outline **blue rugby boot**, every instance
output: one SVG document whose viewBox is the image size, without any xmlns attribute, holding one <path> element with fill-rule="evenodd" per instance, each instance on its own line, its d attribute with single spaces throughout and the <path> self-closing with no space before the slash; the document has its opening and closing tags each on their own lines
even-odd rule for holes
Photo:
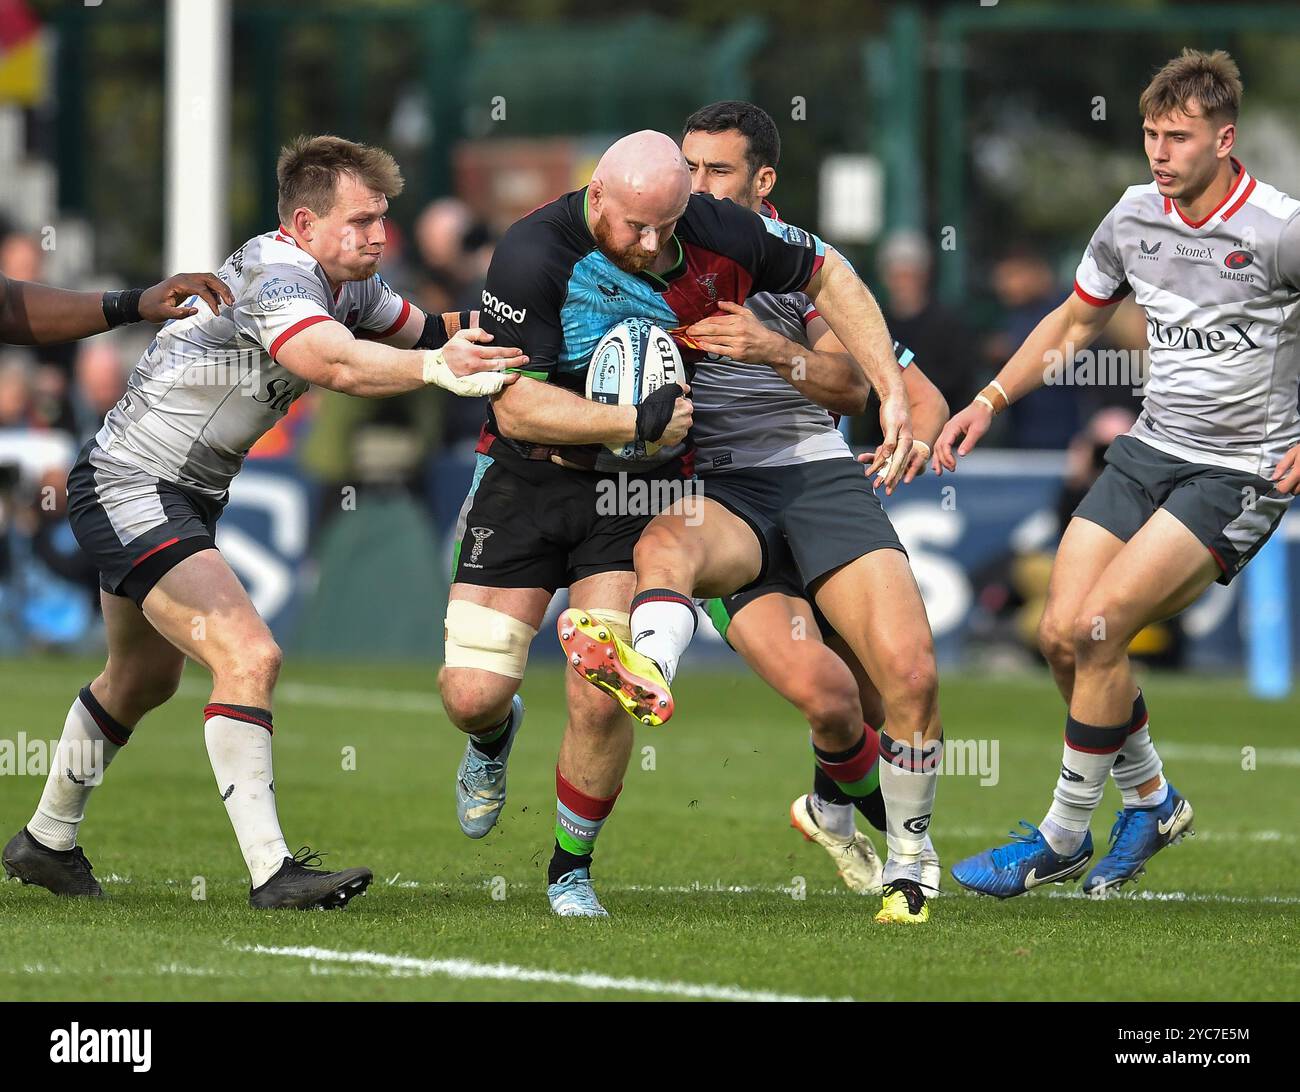
<svg viewBox="0 0 1300 1092">
<path fill-rule="evenodd" d="M 1129 807 L 1120 811 L 1111 832 L 1108 852 L 1091 871 L 1084 882 L 1084 892 L 1093 898 L 1105 898 L 1109 892 L 1136 878 L 1144 871 L 1146 862 L 1160 850 L 1181 840 L 1184 835 L 1193 834 L 1193 808 L 1169 783 L 1165 801 L 1156 807 L 1146 808 Z"/>
<path fill-rule="evenodd" d="M 487 835 L 499 818 L 506 799 L 506 763 L 524 717 L 524 704 L 517 693 L 512 699 L 510 717 L 505 744 L 496 758 L 488 758 L 475 747 L 472 740 L 467 740 L 464 756 L 458 771 L 456 786 L 457 815 L 462 831 L 470 838 L 478 839 Z"/>
<path fill-rule="evenodd" d="M 1013 841 L 958 862 L 951 870 L 954 879 L 962 886 L 976 892 L 1000 898 L 1010 898 L 1047 883 L 1062 883 L 1078 877 L 1092 856 L 1093 850 L 1091 834 L 1087 833 L 1078 851 L 1069 855 L 1059 855 L 1050 847 L 1040 830 L 1022 819 L 1019 825 L 1032 833 L 1024 834 L 1010 833 Z"/>
<path fill-rule="evenodd" d="M 559 916 L 594 917 L 609 917 L 608 913 L 601 904 L 591 884 L 589 868 L 577 868 L 561 876 L 557 882 L 548 885 L 547 894 L 552 910 Z"/>
</svg>

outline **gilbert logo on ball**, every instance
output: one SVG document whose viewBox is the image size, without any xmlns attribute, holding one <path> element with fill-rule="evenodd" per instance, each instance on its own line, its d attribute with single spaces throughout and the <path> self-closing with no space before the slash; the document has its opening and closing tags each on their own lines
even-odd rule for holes
<svg viewBox="0 0 1300 1092">
<path fill-rule="evenodd" d="M 592 401 L 616 405 L 636 405 L 666 384 L 683 382 L 684 369 L 678 348 L 667 331 L 645 318 L 624 319 L 605 333 L 593 354 L 586 375 L 586 397 Z M 606 445 L 616 455 L 631 461 L 655 454 L 660 445 L 650 442 L 635 441 L 627 443 Z"/>
</svg>

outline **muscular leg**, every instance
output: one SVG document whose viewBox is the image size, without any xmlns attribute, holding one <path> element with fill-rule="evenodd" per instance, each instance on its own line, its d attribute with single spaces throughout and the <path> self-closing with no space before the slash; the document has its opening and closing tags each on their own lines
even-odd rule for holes
<svg viewBox="0 0 1300 1092">
<path fill-rule="evenodd" d="M 143 600 L 143 615 L 161 636 L 210 671 L 214 686 L 205 712 L 205 739 L 216 782 L 256 889 L 277 873 L 289 853 L 277 818 L 272 760 L 272 693 L 283 660 L 280 649 L 232 570 L 217 550 L 203 550 L 184 559 L 165 574 Z"/>
<path fill-rule="evenodd" d="M 1075 624 L 1086 599 L 1126 543 L 1100 525 L 1077 517 L 1069 522 L 1054 561 L 1044 613 L 1039 626 L 1039 645 L 1052 670 L 1054 680 L 1068 706 L 1073 693 L 1075 674 Z M 1162 786 L 1160 759 L 1151 741 L 1145 703 L 1136 687 L 1130 713 L 1130 731 L 1111 771 L 1128 807 L 1147 801 L 1160 802 L 1153 796 Z"/>
<path fill-rule="evenodd" d="M 1052 569 L 1045 608 L 1038 629 L 1039 646 L 1050 667 L 1057 686 L 1067 704 L 1071 699 L 1075 676 L 1074 624 L 1085 599 L 1104 571 L 1124 547 L 1124 542 L 1105 528 L 1086 519 L 1074 518 L 1068 524 L 1057 551 Z"/>
<path fill-rule="evenodd" d="M 523 721 L 523 703 L 516 695 L 521 682 L 529 648 L 553 594 L 543 588 L 496 588 L 458 583 L 452 585 L 447 614 L 445 663 L 437 678 L 443 705 L 452 723 L 469 737 L 457 774 L 455 790 L 458 823 L 466 836 L 477 839 L 487 835 L 499 819 L 506 801 L 508 756 Z"/>
<path fill-rule="evenodd" d="M 444 707 L 452 723 L 463 732 L 474 735 L 490 732 L 509 714 L 511 701 L 522 680 L 520 676 L 510 675 L 480 667 L 447 665 L 439 671 L 438 684 Z M 553 594 L 545 589 L 511 588 L 493 588 L 457 582 L 450 590 L 450 600 L 471 603 L 507 615 L 535 631 L 539 627 Z"/>
<path fill-rule="evenodd" d="M 918 748 L 940 738 L 942 731 L 938 708 L 937 679 L 932 637 L 921 596 L 903 552 L 892 549 L 880 549 L 856 559 L 820 579 L 814 589 L 815 601 L 879 690 L 893 739 Z"/>
<path fill-rule="evenodd" d="M 800 597 L 773 592 L 746 603 L 731 619 L 726 632 L 727 640 L 757 674 L 804 715 L 809 724 L 815 762 L 814 791 L 808 799 L 819 826 L 840 838 L 852 837 L 855 829 L 853 810 L 855 805 L 877 829 L 884 829 L 884 810 L 879 788 L 877 720 L 864 723 L 857 679 L 844 658 L 822 641 L 810 605 Z"/>
<path fill-rule="evenodd" d="M 762 565 L 762 548 L 751 527 L 717 502 L 694 497 L 688 509 L 682 500 L 654 519 L 643 532 L 635 550 L 636 594 L 631 607 L 634 649 L 656 662 L 670 684 L 679 660 L 694 634 L 696 617 L 691 597 L 697 595 L 710 597 L 730 594 L 757 578 Z"/>
<path fill-rule="evenodd" d="M 548 883 L 554 885 L 566 877 L 590 868 L 595 842 L 619 795 L 633 745 L 633 724 L 616 701 L 570 672 L 566 676 L 567 720 L 556 767 L 557 811 L 554 853 L 548 869 Z M 636 574 L 624 571 L 599 573 L 576 582 L 570 587 L 570 601 L 577 610 L 626 613 L 631 597 Z M 553 895 L 552 903 L 559 912 L 565 912 Z"/>
<path fill-rule="evenodd" d="M 1114 724 L 1126 720 L 1131 697 L 1135 691 L 1127 651 L 1131 639 L 1145 626 L 1172 616 L 1189 606 L 1220 574 L 1212 556 L 1189 529 L 1165 510 L 1158 510 L 1114 558 L 1085 598 L 1073 625 L 1076 677 L 1070 708 L 1073 717 L 1090 724 Z"/>
<path fill-rule="evenodd" d="M 855 743 L 860 736 L 863 717 L 858 700 L 856 681 L 843 660 L 821 641 L 809 604 L 793 596 L 773 593 L 747 603 L 730 621 L 726 639 L 751 668 L 809 721 L 813 745 L 825 751 L 842 751 Z"/>
<path fill-rule="evenodd" d="M 878 689 L 847 643 L 839 634 L 833 631 L 825 636 L 826 645 L 841 658 L 853 675 L 858 689 L 859 701 L 864 720 L 868 723 L 878 728 L 884 723 L 885 715 L 883 700 Z"/>
<path fill-rule="evenodd" d="M 57 850 L 72 850 L 88 798 L 112 760 L 129 739 L 135 726 L 146 713 L 169 700 L 178 687 L 184 662 L 183 654 L 158 634 L 130 599 L 101 592 L 109 657 L 103 670 L 75 700 L 66 718 L 61 740 L 60 760 L 53 763 L 39 803 L 26 829 L 42 844 Z M 94 769 L 85 769 L 87 752 L 100 755 Z M 77 780 L 65 776 L 68 768 L 83 775 Z"/>
<path fill-rule="evenodd" d="M 885 882 L 906 879 L 919 882 L 922 856 L 933 806 L 942 735 L 933 644 L 923 602 L 904 553 L 893 549 L 879 549 L 856 559 L 817 581 L 813 590 L 819 607 L 879 689 L 889 726 L 881 735 L 880 785 L 886 808 L 889 857 L 885 871 Z"/>
<path fill-rule="evenodd" d="M 1057 854 L 1074 853 L 1082 843 L 1105 782 L 1121 749 L 1128 747 L 1136 689 L 1127 652 L 1130 641 L 1144 626 L 1171 616 L 1191 604 L 1218 575 L 1218 567 L 1207 550 L 1183 524 L 1163 510 L 1158 510 L 1113 558 L 1083 600 L 1072 626 L 1076 675 L 1067 720 L 1063 766 L 1052 805 L 1042 824 L 1042 832 Z M 1155 784 L 1160 784 L 1157 766 Z"/>
</svg>

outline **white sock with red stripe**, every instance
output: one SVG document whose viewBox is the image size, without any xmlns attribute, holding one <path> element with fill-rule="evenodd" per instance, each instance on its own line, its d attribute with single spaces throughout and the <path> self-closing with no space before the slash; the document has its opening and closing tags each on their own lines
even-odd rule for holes
<svg viewBox="0 0 1300 1092">
<path fill-rule="evenodd" d="M 1145 808 L 1156 807 L 1164 803 L 1168 792 L 1167 784 L 1162 775 L 1162 762 L 1150 737 L 1148 713 L 1140 690 L 1134 704 L 1128 735 L 1112 767 L 1112 776 L 1121 791 L 1123 807 L 1128 808 Z M 1155 786 L 1144 797 L 1139 791 L 1139 786 L 1145 785 L 1156 780 Z"/>
<path fill-rule="evenodd" d="M 213 702 L 205 707 L 205 741 L 217 784 L 249 871 L 253 888 L 260 887 L 276 873 L 290 854 L 279 824 L 276 806 L 272 760 L 272 718 L 269 710 Z"/>
<path fill-rule="evenodd" d="M 1050 847 L 1058 854 L 1069 855 L 1078 851 L 1088 831 L 1092 815 L 1101 800 L 1106 779 L 1127 736 L 1130 725 L 1097 726 L 1085 724 L 1067 715 L 1063 760 L 1052 804 L 1039 828 Z"/>
<path fill-rule="evenodd" d="M 67 713 L 57 752 L 50 757 L 47 781 L 35 812 L 27 825 L 28 833 L 39 843 L 55 850 L 66 851 L 75 847 L 78 828 L 84 817 L 84 808 L 93 788 L 100 783 L 104 771 L 117 753 L 129 740 L 132 728 L 121 725 L 105 711 L 86 686 L 82 689 Z"/>
<path fill-rule="evenodd" d="M 667 682 L 672 683 L 681 657 L 694 635 L 698 621 L 693 601 L 690 597 L 668 589 L 659 588 L 645 590 L 634 597 L 630 615 L 630 627 L 633 637 L 633 646 L 637 651 L 655 661 L 663 672 Z"/>
</svg>

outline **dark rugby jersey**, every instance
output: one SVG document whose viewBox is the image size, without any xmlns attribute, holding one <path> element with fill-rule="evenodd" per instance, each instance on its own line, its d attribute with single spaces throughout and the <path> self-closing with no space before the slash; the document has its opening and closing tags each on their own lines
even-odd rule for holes
<svg viewBox="0 0 1300 1092">
<path fill-rule="evenodd" d="M 819 238 L 799 228 L 757 214 L 733 202 L 693 194 L 667 245 L 678 250 L 678 260 L 668 272 L 631 274 L 619 269 L 598 248 L 586 220 L 586 187 L 558 198 L 513 224 L 496 248 L 482 295 L 480 325 L 494 337 L 493 345 L 518 346 L 531 358 L 527 370 L 582 395 L 588 364 L 601 337 L 622 319 L 644 317 L 673 332 L 718 312 L 722 299 L 742 304 L 751 293 L 802 291 L 821 266 L 826 249 Z M 683 445 L 662 449 L 644 461 L 618 459 L 601 445 L 562 449 L 567 458 L 605 470 L 645 470 L 683 455 Z M 490 405 L 478 451 L 497 457 L 537 458 L 538 446 L 502 437 Z M 690 345 L 679 337 L 684 357 L 691 359 Z"/>
</svg>

